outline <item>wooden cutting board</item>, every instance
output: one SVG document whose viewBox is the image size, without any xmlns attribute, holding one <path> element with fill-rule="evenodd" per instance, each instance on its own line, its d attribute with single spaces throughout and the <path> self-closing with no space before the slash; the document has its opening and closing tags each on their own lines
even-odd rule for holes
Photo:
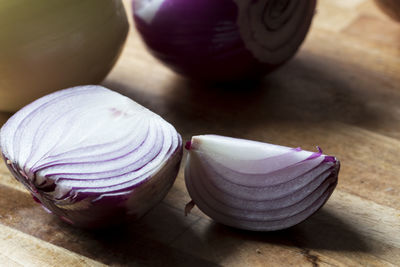
<svg viewBox="0 0 400 267">
<path fill-rule="evenodd" d="M 88 232 L 68 226 L 43 210 L 18 183 L 13 180 L 2 162 L 0 169 L 0 266 L 100 266 L 104 264 L 115 266 L 323 266 L 400 266 L 400 25 L 389 20 L 368 0 L 321 0 L 310 34 L 296 57 L 285 66 L 265 78 L 258 85 L 244 84 L 228 90 L 201 87 L 176 75 L 160 64 L 147 53 L 132 26 L 126 47 L 118 64 L 103 84 L 128 96 L 156 112 L 175 125 L 185 140 L 196 134 L 212 133 L 252 139 L 313 150 L 317 144 L 328 154 L 337 156 L 343 162 L 337 189 L 324 207 L 307 221 L 287 230 L 268 233 L 257 233 L 235 230 L 215 223 L 196 208 L 187 218 L 183 214 L 184 206 L 189 200 L 181 171 L 171 191 L 162 203 L 140 221 L 130 226 L 99 232 Z M 0 114 L 0 124 L 4 123 L 10 114 Z"/>
</svg>

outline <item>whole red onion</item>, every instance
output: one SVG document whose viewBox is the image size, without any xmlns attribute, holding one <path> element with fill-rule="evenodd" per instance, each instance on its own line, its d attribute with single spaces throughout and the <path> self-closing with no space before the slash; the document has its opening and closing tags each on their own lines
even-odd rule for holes
<svg viewBox="0 0 400 267">
<path fill-rule="evenodd" d="M 308 31 L 312 20 L 317 0 L 187 0 L 133 0 L 133 11 L 135 24 L 150 52 L 157 58 L 177 72 L 195 79 L 212 80 L 229 80 L 261 75 L 270 72 L 291 58 L 300 46 Z"/>
</svg>

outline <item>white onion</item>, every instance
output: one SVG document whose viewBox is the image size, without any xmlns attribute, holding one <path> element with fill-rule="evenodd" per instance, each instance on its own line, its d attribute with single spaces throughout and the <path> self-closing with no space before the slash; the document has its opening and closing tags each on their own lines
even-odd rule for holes
<svg viewBox="0 0 400 267">
<path fill-rule="evenodd" d="M 7 111 L 15 111 L 34 100 L 51 92 L 68 87 L 85 84 L 95 84 L 103 80 L 115 63 L 121 51 L 127 35 L 129 26 L 123 4 L 120 0 L 0 0 L 0 110 Z"/>
<path fill-rule="evenodd" d="M 79 226 L 94 227 L 119 222 L 127 217 L 139 218 L 164 197 L 175 180 L 179 167 L 182 149 L 181 138 L 173 126 L 154 113 L 126 97 L 100 86 L 82 86 L 56 92 L 39 99 L 20 110 L 2 127 L 0 135 L 0 145 L 5 160 L 14 176 L 28 188 L 31 192 L 46 208 L 67 221 Z"/>
<path fill-rule="evenodd" d="M 193 137 L 186 147 L 189 151 L 185 171 L 185 179 L 187 188 L 193 202 L 206 214 L 218 222 L 234 227 L 247 230 L 266 231 L 277 230 L 287 228 L 299 223 L 313 214 L 326 202 L 336 186 L 340 164 L 336 158 L 322 154 L 322 151 L 316 152 L 305 151 L 298 148 L 291 148 L 248 140 L 212 135 L 202 135 Z"/>
</svg>

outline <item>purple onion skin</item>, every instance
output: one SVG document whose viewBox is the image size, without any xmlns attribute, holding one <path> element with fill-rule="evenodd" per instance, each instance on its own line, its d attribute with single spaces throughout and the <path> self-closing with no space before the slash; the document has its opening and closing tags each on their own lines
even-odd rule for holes
<svg viewBox="0 0 400 267">
<path fill-rule="evenodd" d="M 149 0 L 132 0 L 133 14 L 136 27 L 148 49 L 154 56 L 177 73 L 195 80 L 208 81 L 228 81 L 259 77 L 273 71 L 293 57 L 305 37 L 310 25 L 316 2 L 315 0 L 309 0 L 309 10 L 303 15 L 308 17 L 299 31 L 301 35 L 290 50 L 281 58 L 272 62 L 263 60 L 248 49 L 238 27 L 239 9 L 236 0 L 165 0 L 150 23 L 142 19 L 138 11 L 140 5 Z M 264 18 L 259 18 L 261 24 Z"/>
<path fill-rule="evenodd" d="M 237 8 L 231 0 L 222 0 L 218 1 L 212 0 L 169 0 L 163 3 L 164 8 L 159 11 L 159 15 L 149 25 L 138 16 L 134 15 L 135 24 L 144 41 L 152 54 L 176 72 L 194 79 L 207 80 L 230 80 L 239 76 L 256 75 L 261 74 L 262 64 L 253 58 L 249 51 L 245 49 L 235 24 L 237 16 Z M 224 21 L 229 25 L 229 29 L 225 30 L 220 26 Z M 224 38 L 223 34 L 229 31 L 233 33 L 230 38 Z M 207 17 L 207 28 L 202 22 Z M 267 70 L 274 66 L 266 66 Z"/>
</svg>

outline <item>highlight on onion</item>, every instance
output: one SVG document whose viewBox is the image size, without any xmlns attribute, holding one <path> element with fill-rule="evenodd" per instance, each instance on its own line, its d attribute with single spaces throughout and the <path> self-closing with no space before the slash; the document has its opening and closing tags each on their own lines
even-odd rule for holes
<svg viewBox="0 0 400 267">
<path fill-rule="evenodd" d="M 400 22 L 400 1 L 398 0 L 375 0 L 375 2 L 380 9 L 386 14 L 393 19 L 399 22 Z"/>
<path fill-rule="evenodd" d="M 318 210 L 329 198 L 336 186 L 340 167 L 339 161 L 335 157 L 323 155 L 321 149 L 317 152 L 305 151 L 299 148 L 291 148 L 248 140 L 212 135 L 193 136 L 191 141 L 187 143 L 186 147 L 189 151 L 185 171 L 185 180 L 188 191 L 192 199 L 185 210 L 186 214 L 194 204 L 207 215 L 216 221 L 223 224 L 241 229 L 259 231 L 268 231 L 284 229 L 299 223 L 306 219 Z"/>
<path fill-rule="evenodd" d="M 154 113 L 128 98 L 101 86 L 81 86 L 56 92 L 41 98 L 26 106 L 9 119 L 1 129 L 0 136 L 0 146 L 5 161 L 10 171 L 32 194 L 45 208 L 69 223 L 84 227 L 99 227 L 139 218 L 164 198 L 176 178 L 182 155 L 182 143 L 181 138 L 172 125 Z"/>
<path fill-rule="evenodd" d="M 217 0 L 133 0 L 133 14 L 136 27 L 150 51 L 154 56 L 177 72 L 194 79 L 223 81 L 240 79 L 264 74 L 273 70 L 291 58 L 296 52 L 303 41 L 309 29 L 313 17 L 316 4 L 316 0 Z"/>
<path fill-rule="evenodd" d="M 120 0 L 0 0 L 0 111 L 15 111 L 34 100 L 56 90 L 83 84 L 96 84 L 103 80 L 115 63 L 121 51 L 127 35 L 129 27 L 124 7 Z"/>
</svg>

